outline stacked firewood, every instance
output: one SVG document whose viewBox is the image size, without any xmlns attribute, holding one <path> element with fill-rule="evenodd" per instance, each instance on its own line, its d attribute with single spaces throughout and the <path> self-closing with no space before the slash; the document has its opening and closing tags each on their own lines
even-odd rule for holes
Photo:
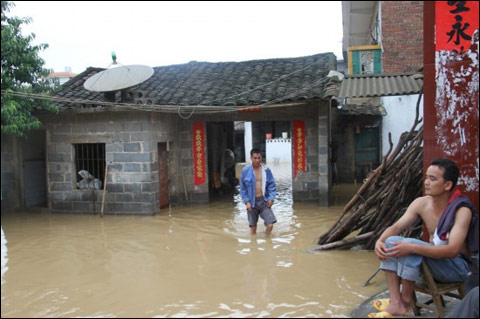
<svg viewBox="0 0 480 319">
<path fill-rule="evenodd" d="M 409 132 L 403 133 L 395 150 L 392 152 L 393 144 L 389 133 L 390 150 L 379 167 L 372 171 L 356 194 L 345 207 L 341 215 L 328 231 L 321 235 L 318 241 L 319 245 L 312 250 L 324 250 L 338 248 L 349 248 L 355 245 L 363 245 L 363 249 L 373 249 L 376 241 L 385 229 L 390 226 L 401 217 L 410 203 L 422 194 L 423 148 L 423 125 L 418 113 L 421 95 L 417 103 L 417 114 L 414 124 Z M 420 238 L 422 229 L 421 222 L 419 221 L 403 234 L 403 236 Z M 354 236 L 350 236 L 353 232 Z"/>
</svg>

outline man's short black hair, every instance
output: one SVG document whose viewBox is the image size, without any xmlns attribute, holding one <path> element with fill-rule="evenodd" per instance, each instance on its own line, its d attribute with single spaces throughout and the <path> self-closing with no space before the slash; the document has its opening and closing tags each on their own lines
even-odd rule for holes
<svg viewBox="0 0 480 319">
<path fill-rule="evenodd" d="M 450 181 L 453 183 L 452 190 L 456 185 L 458 180 L 459 174 L 459 169 L 455 162 L 445 158 L 436 158 L 438 159 L 433 159 L 430 164 L 432 166 L 438 166 L 444 168 L 443 179 L 446 181 Z"/>
<path fill-rule="evenodd" d="M 258 154 L 262 155 L 261 150 L 257 148 L 253 148 L 250 153 L 250 154 L 252 158 L 253 154 Z"/>
</svg>

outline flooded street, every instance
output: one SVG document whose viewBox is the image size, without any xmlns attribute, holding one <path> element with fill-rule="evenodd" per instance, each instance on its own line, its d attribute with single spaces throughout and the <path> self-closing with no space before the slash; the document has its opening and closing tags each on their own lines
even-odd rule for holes
<svg viewBox="0 0 480 319">
<path fill-rule="evenodd" d="M 163 211 L 155 216 L 106 216 L 102 219 L 97 215 L 53 215 L 44 210 L 2 214 L 2 228 L 6 241 L 5 247 L 2 237 L 2 264 L 1 311 L 2 317 L 341 317 L 348 316 L 353 308 L 385 287 L 379 276 L 369 287 L 361 286 L 379 265 L 373 253 L 362 251 L 332 251 L 313 254 L 305 251 L 316 245 L 316 238 L 332 224 L 342 210 L 341 206 L 323 208 L 313 204 L 292 204 L 289 171 L 280 167 L 271 167 L 278 184 L 279 194 L 273 208 L 278 220 L 271 235 L 265 235 L 262 221 L 258 222 L 258 235 L 250 235 L 245 207 L 238 194 L 233 198 L 214 201 L 210 205 L 175 208 Z"/>
</svg>

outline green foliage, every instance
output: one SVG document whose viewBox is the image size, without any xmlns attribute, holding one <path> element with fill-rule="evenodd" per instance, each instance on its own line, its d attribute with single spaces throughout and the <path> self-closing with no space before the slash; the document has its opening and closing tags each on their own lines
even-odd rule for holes
<svg viewBox="0 0 480 319">
<path fill-rule="evenodd" d="M 21 33 L 21 26 L 30 22 L 30 18 L 7 17 L 7 14 L 13 4 L 6 1 L 1 1 L 1 87 L 2 91 L 1 104 L 1 133 L 12 134 L 18 137 L 25 137 L 27 132 L 42 126 L 39 120 L 33 113 L 44 110 L 57 112 L 57 107 L 47 100 L 43 100 L 21 97 L 11 94 L 14 93 L 46 94 L 52 91 L 46 79 L 50 71 L 43 68 L 44 60 L 39 57 L 39 52 L 47 48 L 47 44 L 33 45 L 30 43 L 34 40 L 35 36 L 33 33 L 25 37 Z"/>
</svg>

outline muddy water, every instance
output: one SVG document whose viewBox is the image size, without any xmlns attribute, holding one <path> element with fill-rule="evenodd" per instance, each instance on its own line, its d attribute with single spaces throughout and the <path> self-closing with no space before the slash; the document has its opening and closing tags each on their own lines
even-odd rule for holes
<svg viewBox="0 0 480 319">
<path fill-rule="evenodd" d="M 341 206 L 321 208 L 314 204 L 292 204 L 289 170 L 272 166 L 279 185 L 279 195 L 273 208 L 278 220 L 271 235 L 264 234 L 264 226 L 259 223 L 259 233 L 253 236 L 249 234 L 246 212 L 238 195 L 233 198 L 219 200 L 204 206 L 175 208 L 152 217 L 119 216 L 67 215 L 53 215 L 44 210 L 39 210 L 2 214 L 2 229 L 7 242 L 2 241 L 1 317 L 339 317 L 348 316 L 353 307 L 385 287 L 379 276 L 369 288 L 361 286 L 377 267 L 377 262 L 372 253 L 363 251 L 335 251 L 312 254 L 305 251 L 315 245 L 315 239 L 333 223 L 341 210 Z"/>
</svg>

